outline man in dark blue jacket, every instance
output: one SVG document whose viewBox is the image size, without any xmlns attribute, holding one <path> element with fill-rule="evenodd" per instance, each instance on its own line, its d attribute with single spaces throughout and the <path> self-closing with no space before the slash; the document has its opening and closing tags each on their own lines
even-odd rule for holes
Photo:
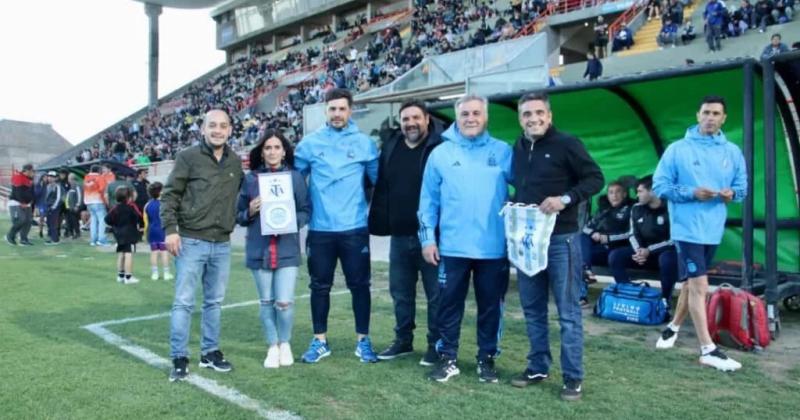
<svg viewBox="0 0 800 420">
<path fill-rule="evenodd" d="M 374 235 L 390 235 L 390 255 L 389 282 L 396 318 L 395 339 L 391 346 L 377 355 L 380 360 L 390 360 L 400 356 L 410 354 L 413 350 L 413 331 L 415 327 L 416 291 L 417 278 L 421 276 L 427 300 L 428 328 L 427 340 L 429 348 L 419 364 L 429 366 L 439 360 L 434 346 L 440 335 L 435 320 L 438 292 L 437 268 L 423 260 L 417 232 L 419 227 L 416 214 L 418 208 L 423 172 L 430 152 L 442 142 L 441 135 L 442 129 L 436 121 L 430 117 L 424 104 L 414 100 L 402 104 L 399 112 L 401 128 L 387 132 L 382 142 L 378 174 L 369 214 L 370 233 Z"/>
</svg>

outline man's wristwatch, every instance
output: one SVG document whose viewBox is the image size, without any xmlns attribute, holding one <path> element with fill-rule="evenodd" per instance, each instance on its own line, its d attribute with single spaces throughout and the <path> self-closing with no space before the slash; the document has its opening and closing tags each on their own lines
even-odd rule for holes
<svg viewBox="0 0 800 420">
<path fill-rule="evenodd" d="M 560 202 L 564 205 L 566 206 L 570 204 L 572 200 L 570 196 L 567 194 L 560 196 Z"/>
</svg>

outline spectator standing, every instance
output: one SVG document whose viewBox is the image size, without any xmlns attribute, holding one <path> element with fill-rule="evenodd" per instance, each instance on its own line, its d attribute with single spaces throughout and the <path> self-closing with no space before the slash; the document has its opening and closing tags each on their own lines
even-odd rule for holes
<svg viewBox="0 0 800 420">
<path fill-rule="evenodd" d="M 141 214 L 132 199 L 132 192 L 128 187 L 120 186 L 115 191 L 115 200 L 116 204 L 105 217 L 106 224 L 111 227 L 116 241 L 117 263 L 117 282 L 124 284 L 135 284 L 140 281 L 132 275 L 133 257 L 135 250 L 135 245 L 140 236 L 140 231 L 145 225 Z"/>
<path fill-rule="evenodd" d="M 161 261 L 161 267 L 163 275 L 163 279 L 167 282 L 175 278 L 170 272 L 170 258 L 166 248 L 165 239 L 166 235 L 161 221 L 160 212 L 160 196 L 163 188 L 163 184 L 159 182 L 154 182 L 148 186 L 148 194 L 151 198 L 144 206 L 143 218 L 144 218 L 146 238 L 150 246 L 151 280 L 159 280 L 159 275 L 158 262 Z"/>
<path fill-rule="evenodd" d="M 29 240 L 28 235 L 32 224 L 35 199 L 33 183 L 34 169 L 32 164 L 24 164 L 21 171 L 16 171 L 12 174 L 11 183 L 11 191 L 8 203 L 8 208 L 12 225 L 6 235 L 6 242 L 12 245 L 17 245 L 16 238 L 19 233 L 19 244 L 28 246 L 33 245 Z"/>
</svg>

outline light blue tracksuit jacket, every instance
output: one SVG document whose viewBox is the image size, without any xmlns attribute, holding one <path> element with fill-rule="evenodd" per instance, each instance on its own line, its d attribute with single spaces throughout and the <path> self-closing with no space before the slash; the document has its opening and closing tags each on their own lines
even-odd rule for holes
<svg viewBox="0 0 800 420">
<path fill-rule="evenodd" d="M 512 177 L 512 150 L 506 143 L 493 138 L 486 132 L 473 139 L 465 138 L 453 123 L 442 135 L 444 142 L 431 153 L 424 171 L 418 216 L 420 226 L 419 236 L 422 247 L 437 243 L 434 230 L 439 227 L 438 243 L 440 254 L 444 256 L 478 259 L 496 259 L 506 257 L 505 231 L 502 217 L 499 213 L 508 197 L 508 186 Z"/>
<path fill-rule="evenodd" d="M 684 138 L 668 146 L 659 163 L 653 177 L 653 193 L 668 201 L 672 240 L 699 244 L 716 245 L 721 242 L 727 215 L 727 207 L 720 197 L 716 197 L 706 201 L 699 201 L 694 196 L 694 190 L 699 187 L 705 187 L 717 192 L 727 187 L 734 191 L 734 201 L 740 202 L 745 198 L 747 191 L 747 173 L 744 157 L 739 147 L 728 141 L 721 131 L 715 136 L 700 134 L 698 125 L 687 130 Z"/>
<path fill-rule="evenodd" d="M 326 123 L 320 128 L 304 137 L 295 150 L 295 168 L 304 175 L 309 176 L 309 189 L 312 206 L 312 211 L 309 229 L 314 231 L 337 232 L 347 231 L 367 226 L 368 208 L 364 186 L 365 174 L 374 185 L 377 178 L 378 166 L 378 150 L 376 144 L 367 136 L 360 131 L 351 119 L 347 126 L 340 130 L 333 128 Z"/>
</svg>

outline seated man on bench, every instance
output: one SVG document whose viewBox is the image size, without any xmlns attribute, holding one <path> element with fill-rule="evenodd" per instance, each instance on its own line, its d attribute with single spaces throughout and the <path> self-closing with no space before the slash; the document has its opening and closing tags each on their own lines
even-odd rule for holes
<svg viewBox="0 0 800 420">
<path fill-rule="evenodd" d="M 662 293 L 662 298 L 666 300 L 668 309 L 673 288 L 678 278 L 677 252 L 673 243 L 670 239 L 670 230 L 667 203 L 652 193 L 652 176 L 647 176 L 638 181 L 637 186 L 638 203 L 632 207 L 630 218 L 630 247 L 620 247 L 610 251 L 608 259 L 610 268 L 616 282 L 621 283 L 630 282 L 630 276 L 626 269 L 630 267 L 639 267 L 659 270 Z"/>
<path fill-rule="evenodd" d="M 614 181 L 608 184 L 607 191 L 608 207 L 601 206 L 600 210 L 586 225 L 583 229 L 580 238 L 584 278 L 588 284 L 597 280 L 592 270 L 592 265 L 608 265 L 609 252 L 621 247 L 629 248 L 630 212 L 632 205 L 628 195 L 628 189 L 619 181 Z M 584 284 L 581 290 L 581 303 L 584 307 L 588 305 L 587 293 L 588 289 Z"/>
</svg>

